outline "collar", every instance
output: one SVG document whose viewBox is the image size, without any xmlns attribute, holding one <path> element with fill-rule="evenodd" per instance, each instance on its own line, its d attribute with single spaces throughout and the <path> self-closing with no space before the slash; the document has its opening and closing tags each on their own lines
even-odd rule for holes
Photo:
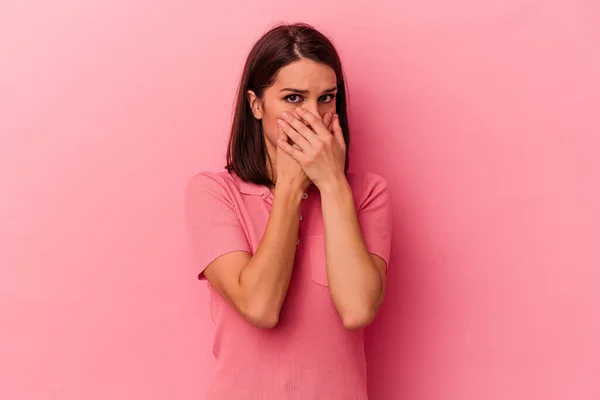
<svg viewBox="0 0 600 400">
<path fill-rule="evenodd" d="M 242 181 L 239 177 L 240 181 L 240 189 L 241 193 L 249 195 L 253 195 L 265 197 L 269 195 L 270 191 L 267 186 L 255 184 L 251 182 Z"/>
</svg>

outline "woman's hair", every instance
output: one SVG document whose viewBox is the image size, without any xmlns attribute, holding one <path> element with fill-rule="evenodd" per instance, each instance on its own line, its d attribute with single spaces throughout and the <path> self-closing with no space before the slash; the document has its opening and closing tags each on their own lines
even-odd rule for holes
<svg viewBox="0 0 600 400">
<path fill-rule="evenodd" d="M 277 25 L 258 40 L 251 50 L 246 61 L 238 90 L 233 121 L 227 153 L 226 170 L 235 172 L 242 180 L 270 187 L 275 184 L 268 174 L 267 164 L 268 159 L 261 121 L 254 117 L 247 100 L 247 91 L 252 90 L 258 98 L 262 99 L 265 89 L 273 84 L 277 73 L 281 68 L 293 62 L 303 59 L 307 59 L 330 66 L 336 74 L 338 91 L 336 97 L 336 108 L 347 149 L 346 153 L 345 170 L 347 172 L 349 163 L 348 154 L 350 143 L 347 109 L 347 92 L 340 58 L 332 42 L 324 35 L 307 23 Z"/>
</svg>

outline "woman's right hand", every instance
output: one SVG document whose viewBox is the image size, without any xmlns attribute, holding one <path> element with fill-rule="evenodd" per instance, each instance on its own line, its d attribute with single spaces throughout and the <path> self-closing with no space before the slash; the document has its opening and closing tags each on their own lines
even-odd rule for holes
<svg viewBox="0 0 600 400">
<path fill-rule="evenodd" d="M 286 153 L 278 146 L 277 148 L 276 169 L 277 178 L 276 181 L 276 187 L 280 187 L 284 186 L 299 190 L 302 192 L 306 191 L 312 183 L 303 170 L 299 163 L 296 161 Z M 278 127 L 279 138 L 289 142 L 288 136 L 284 133 L 280 127 Z"/>
<path fill-rule="evenodd" d="M 277 178 L 276 182 L 281 183 L 290 184 L 292 188 L 297 188 L 303 192 L 307 190 L 312 183 L 303 170 L 299 163 L 282 150 L 278 145 L 277 148 L 276 170 Z M 333 120 L 331 113 L 327 113 L 324 117 L 323 122 L 331 132 L 331 124 Z M 290 142 L 289 138 L 279 126 L 278 128 L 278 133 L 279 137 L 283 138 L 286 142 Z M 300 149 L 298 145 L 293 144 L 295 148 Z M 293 113 L 299 118 L 301 118 L 294 113 Z"/>
</svg>

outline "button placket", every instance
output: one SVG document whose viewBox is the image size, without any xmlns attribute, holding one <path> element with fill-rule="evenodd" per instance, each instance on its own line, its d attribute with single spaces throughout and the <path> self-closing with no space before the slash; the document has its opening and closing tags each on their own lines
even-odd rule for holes
<svg viewBox="0 0 600 400">
<path fill-rule="evenodd" d="M 304 192 L 302 197 L 304 201 L 305 200 L 308 198 L 308 193 Z M 297 246 L 301 245 L 300 244 L 300 238 L 297 238 L 296 243 Z M 303 219 L 303 215 L 301 214 L 299 218 L 300 221 L 304 220 Z"/>
</svg>

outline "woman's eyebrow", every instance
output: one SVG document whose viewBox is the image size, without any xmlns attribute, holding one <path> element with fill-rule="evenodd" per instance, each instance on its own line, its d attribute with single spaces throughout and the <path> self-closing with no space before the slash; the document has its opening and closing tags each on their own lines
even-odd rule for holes
<svg viewBox="0 0 600 400">
<path fill-rule="evenodd" d="M 292 88 L 284 88 L 279 91 L 281 92 L 286 91 L 303 94 L 309 93 L 309 90 L 300 89 Z M 334 87 L 326 90 L 322 93 L 328 93 L 333 92 L 337 90 L 337 86 Z"/>
</svg>

